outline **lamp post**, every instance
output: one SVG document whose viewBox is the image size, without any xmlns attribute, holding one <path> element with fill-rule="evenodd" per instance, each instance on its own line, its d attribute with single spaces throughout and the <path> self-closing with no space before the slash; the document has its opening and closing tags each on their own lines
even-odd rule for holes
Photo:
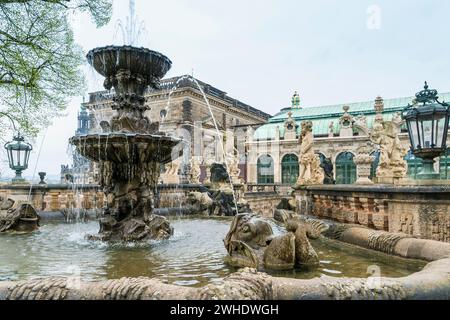
<svg viewBox="0 0 450 320">
<path fill-rule="evenodd" d="M 6 143 L 5 146 L 8 155 L 9 167 L 13 170 L 15 170 L 16 176 L 12 180 L 13 183 L 21 183 L 26 181 L 22 176 L 22 172 L 28 168 L 28 163 L 32 147 L 29 143 L 25 142 L 24 138 L 19 132 L 13 139 L 13 141 Z"/>
<path fill-rule="evenodd" d="M 424 90 L 417 93 L 413 105 L 408 105 L 407 113 L 404 117 L 406 121 L 413 154 L 417 157 L 422 158 L 423 162 L 423 166 L 421 171 L 417 176 L 418 179 L 439 179 L 439 173 L 435 172 L 434 167 L 434 159 L 440 156 L 446 151 L 447 147 L 446 143 L 449 124 L 449 119 L 450 113 L 449 104 L 438 101 L 438 92 L 433 89 L 429 89 L 427 82 L 425 82 Z"/>
</svg>

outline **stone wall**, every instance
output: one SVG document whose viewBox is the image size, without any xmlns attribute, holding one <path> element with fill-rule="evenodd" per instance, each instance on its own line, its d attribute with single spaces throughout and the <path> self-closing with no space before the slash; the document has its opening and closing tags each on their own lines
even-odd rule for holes
<svg viewBox="0 0 450 320">
<path fill-rule="evenodd" d="M 200 185 L 191 184 L 177 185 L 179 184 L 172 185 L 168 184 L 158 185 L 159 202 L 156 207 L 165 208 L 175 208 L 182 207 L 187 205 L 187 197 L 190 192 L 202 192 L 206 191 L 206 188 Z"/>
<path fill-rule="evenodd" d="M 31 196 L 31 201 L 36 210 L 46 212 L 57 212 L 66 209 L 80 209 L 91 210 L 102 209 L 106 204 L 106 197 L 99 186 L 86 186 L 82 188 L 74 188 L 69 185 L 41 185 L 33 186 L 30 193 L 30 186 L 24 185 L 4 185 L 0 187 L 0 197 L 7 198 L 11 198 L 17 201 L 28 201 L 29 193 Z M 185 200 L 188 193 L 192 191 L 199 191 L 202 187 L 194 185 L 158 185 L 159 195 L 159 207 L 180 207 L 186 204 Z"/>
<path fill-rule="evenodd" d="M 281 201 L 282 197 L 277 194 L 245 194 L 245 199 L 248 203 L 250 207 L 253 212 L 262 216 L 266 218 L 273 218 L 274 209 Z"/>
<path fill-rule="evenodd" d="M 400 232 L 420 238 L 450 242 L 450 188 L 446 186 L 398 186 L 384 185 L 362 186 L 353 185 L 347 186 L 343 185 L 323 186 L 300 187 L 295 193 L 299 213 L 351 224 L 357 224 L 378 230 L 383 230 L 396 233 Z"/>
<path fill-rule="evenodd" d="M 0 185 L 0 198 L 10 198 L 16 201 L 29 201 L 29 195 L 30 200 L 37 211 L 46 212 L 59 212 L 65 209 L 74 209 L 99 210 L 105 207 L 106 203 L 106 197 L 99 186 L 90 185 L 79 188 L 69 185 L 59 184 L 51 184 L 47 185 Z M 201 185 L 189 184 L 178 184 L 174 185 L 166 184 L 160 184 L 158 187 L 158 197 L 154 207 L 161 208 L 180 208 L 186 205 L 187 197 L 189 193 L 195 191 L 206 192 L 207 188 Z M 237 201 L 241 198 L 243 193 L 243 185 L 236 185 L 235 189 Z"/>
<path fill-rule="evenodd" d="M 0 185 L 0 197 L 6 198 L 10 198 L 17 201 L 31 201 L 36 210 L 47 212 L 54 212 L 66 209 L 79 209 L 94 210 L 103 208 L 105 205 L 106 198 L 104 194 L 98 186 L 87 186 L 79 189 L 69 185 L 58 185 Z"/>
</svg>

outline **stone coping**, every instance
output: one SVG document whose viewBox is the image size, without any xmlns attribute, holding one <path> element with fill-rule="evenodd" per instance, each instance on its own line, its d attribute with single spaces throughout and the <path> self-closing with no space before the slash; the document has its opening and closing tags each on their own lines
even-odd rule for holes
<svg viewBox="0 0 450 320">
<path fill-rule="evenodd" d="M 410 258 L 432 261 L 420 271 L 405 277 L 397 278 L 337 278 L 327 276 L 306 280 L 270 276 L 254 269 L 245 268 L 226 277 L 222 283 L 208 285 L 201 288 L 192 288 L 164 283 L 157 279 L 145 278 L 124 278 L 113 280 L 90 282 L 80 281 L 76 286 L 67 278 L 47 278 L 14 282 L 0 282 L 0 300 L 76 300 L 85 299 L 112 300 L 145 299 L 197 300 L 201 299 L 272 300 L 379 300 L 450 299 L 450 244 L 436 241 L 417 239 L 405 235 L 372 230 L 358 226 L 352 226 L 330 223 L 326 236 L 331 238 L 378 251 L 388 252 Z"/>
<path fill-rule="evenodd" d="M 76 185 L 79 189 L 88 190 L 93 190 L 97 189 L 100 191 L 101 187 L 100 185 L 86 184 L 85 185 L 79 184 L 75 185 L 71 184 L 0 184 L 0 190 L 25 190 L 29 191 L 30 188 L 34 189 L 45 190 L 55 189 L 72 190 Z M 186 190 L 184 189 L 193 190 L 208 190 L 205 186 L 201 184 L 158 184 L 157 187 L 159 189 L 179 189 Z"/>
<path fill-rule="evenodd" d="M 450 194 L 450 186 L 446 185 L 437 185 L 429 186 L 419 185 L 415 186 L 407 185 L 409 186 L 397 185 L 384 184 L 364 185 L 358 185 L 354 184 L 352 185 L 320 185 L 302 186 L 298 186 L 294 188 L 295 190 L 316 191 L 326 191 L 349 192 L 355 192 L 388 193 L 426 193 L 424 194 L 441 193 Z"/>
<path fill-rule="evenodd" d="M 75 189 L 73 184 L 0 184 L 0 190 L 25 190 L 29 191 L 31 187 L 32 191 L 33 190 L 37 189 L 42 190 L 59 189 L 66 190 L 71 190 Z M 81 185 L 75 185 L 78 187 L 81 189 L 86 189 L 91 190 L 98 189 L 102 188 L 98 185 L 88 185 L 90 184 L 83 185 L 79 184 Z"/>
</svg>

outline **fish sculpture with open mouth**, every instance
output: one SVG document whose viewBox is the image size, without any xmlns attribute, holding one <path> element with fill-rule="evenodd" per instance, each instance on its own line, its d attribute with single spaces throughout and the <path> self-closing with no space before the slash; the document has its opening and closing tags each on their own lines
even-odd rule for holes
<svg viewBox="0 0 450 320">
<path fill-rule="evenodd" d="M 316 265 L 318 262 L 318 256 L 308 239 L 307 233 L 308 227 L 304 221 L 293 219 L 286 223 L 286 233 L 278 236 L 274 235 L 272 228 L 268 221 L 255 214 L 239 214 L 234 217 L 229 231 L 224 240 L 224 244 L 228 254 L 226 261 L 229 265 L 236 267 L 248 267 L 255 268 L 259 270 L 287 270 L 307 265 Z"/>
<path fill-rule="evenodd" d="M 0 233 L 8 232 L 25 233 L 31 232 L 35 231 L 39 229 L 39 224 L 40 218 L 36 211 L 30 203 L 22 201 L 16 201 L 12 199 L 8 198 L 4 198 L 0 197 Z"/>
</svg>

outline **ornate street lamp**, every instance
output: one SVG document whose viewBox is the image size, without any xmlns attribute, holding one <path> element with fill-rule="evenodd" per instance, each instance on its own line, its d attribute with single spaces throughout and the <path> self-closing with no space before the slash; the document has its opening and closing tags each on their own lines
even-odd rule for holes
<svg viewBox="0 0 450 320">
<path fill-rule="evenodd" d="M 417 93 L 413 105 L 408 105 L 407 112 L 404 118 L 406 121 L 413 154 L 417 157 L 422 158 L 423 162 L 423 166 L 422 170 L 417 176 L 418 179 L 439 179 L 439 174 L 434 171 L 434 159 L 440 156 L 446 151 L 447 147 L 446 143 L 449 124 L 449 119 L 450 113 L 449 104 L 438 101 L 438 91 L 429 88 L 427 82 L 425 82 L 424 90 Z"/>
<path fill-rule="evenodd" d="M 13 139 L 13 141 L 6 143 L 5 146 L 6 152 L 7 150 L 9 164 L 10 168 L 16 172 L 16 176 L 12 180 L 13 183 L 18 183 L 26 181 L 22 177 L 22 172 L 28 168 L 28 163 L 32 147 L 29 143 L 25 142 L 24 138 L 19 132 Z"/>
</svg>

